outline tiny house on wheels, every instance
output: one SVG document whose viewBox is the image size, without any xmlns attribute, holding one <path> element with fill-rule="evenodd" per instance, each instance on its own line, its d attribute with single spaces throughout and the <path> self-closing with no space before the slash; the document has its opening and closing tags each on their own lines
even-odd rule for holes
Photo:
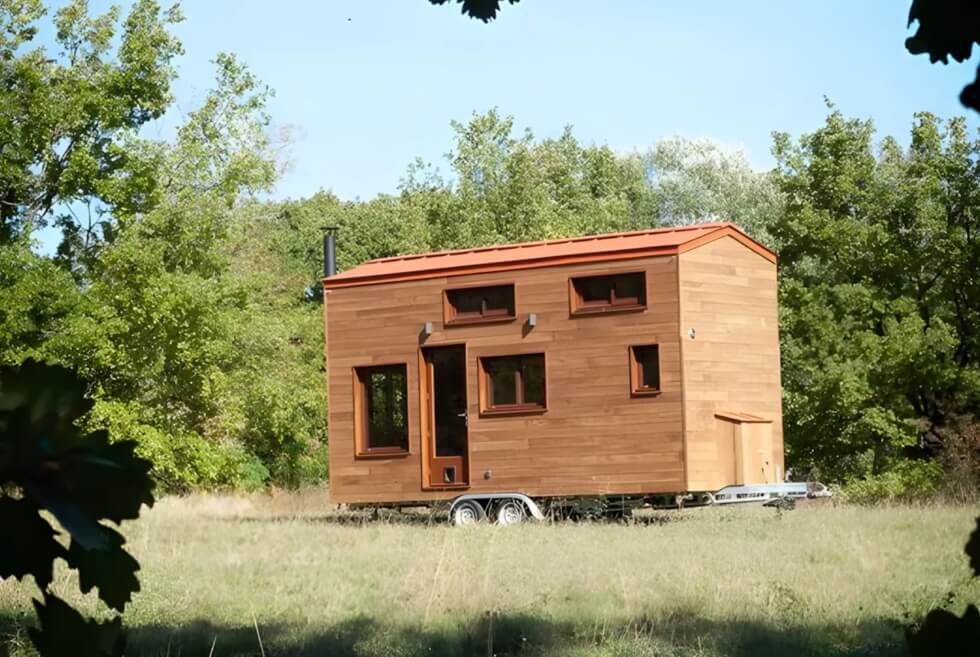
<svg viewBox="0 0 980 657">
<path fill-rule="evenodd" d="M 461 523 L 486 517 L 509 523 L 539 512 L 541 499 L 611 496 L 647 501 L 680 495 L 696 500 L 732 485 L 775 484 L 784 477 L 777 300 L 776 255 L 730 223 L 714 223 L 372 260 L 339 274 L 334 273 L 334 238 L 327 237 L 323 285 L 329 396 L 330 496 L 336 503 L 401 506 L 453 500 L 451 518 Z"/>
</svg>

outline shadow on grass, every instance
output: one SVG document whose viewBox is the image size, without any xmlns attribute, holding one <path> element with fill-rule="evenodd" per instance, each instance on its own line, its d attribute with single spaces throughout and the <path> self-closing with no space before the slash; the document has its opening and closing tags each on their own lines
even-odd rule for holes
<svg viewBox="0 0 980 657">
<path fill-rule="evenodd" d="M 490 615 L 431 628 L 392 626 L 368 617 L 354 618 L 333 626 L 321 627 L 258 624 L 258 636 L 254 625 L 226 626 L 200 620 L 180 626 L 142 626 L 129 629 L 128 657 L 202 656 L 239 657 L 260 655 L 302 657 L 444 657 L 531 655 L 555 655 L 693 657 L 895 657 L 906 654 L 900 623 L 883 620 L 839 626 L 801 624 L 773 626 L 753 621 L 714 622 L 678 612 L 663 619 L 637 618 L 627 623 L 612 625 L 600 622 L 562 622 L 531 614 Z M 0 631 L 5 638 L 25 634 L 15 629 L 27 619 L 0 618 Z"/>
</svg>

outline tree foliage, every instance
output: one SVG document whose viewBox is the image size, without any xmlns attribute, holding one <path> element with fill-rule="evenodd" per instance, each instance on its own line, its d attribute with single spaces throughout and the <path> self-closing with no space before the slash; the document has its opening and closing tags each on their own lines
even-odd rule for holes
<svg viewBox="0 0 980 657">
<path fill-rule="evenodd" d="M 137 128 L 162 115 L 171 102 L 170 84 L 176 74 L 170 62 L 182 51 L 179 43 L 166 29 L 182 19 L 178 10 L 162 11 L 155 0 L 137 0 L 120 27 L 117 7 L 100 16 L 89 16 L 86 0 L 74 0 L 55 12 L 57 54 L 41 48 L 29 48 L 45 10 L 40 0 L 15 0 L 0 4 L 0 143 L 4 144 L 0 164 L 0 245 L 11 242 L 26 226 L 37 228 L 54 219 L 72 241 L 91 239 L 99 232 L 99 215 L 103 212 L 134 212 L 145 208 L 154 196 L 153 180 L 145 175 L 148 154 L 125 146 Z M 75 215 L 74 202 L 85 203 L 91 212 L 83 222 Z"/>
<path fill-rule="evenodd" d="M 979 143 L 969 138 L 961 118 L 943 122 L 927 113 L 917 114 L 907 150 L 891 138 L 884 138 L 876 152 L 871 121 L 849 120 L 833 109 L 822 128 L 795 143 L 786 135 L 776 135 L 774 152 L 779 163 L 774 177 L 786 199 L 786 210 L 770 227 L 780 254 L 783 372 L 788 456 L 797 466 L 816 467 L 833 478 L 879 474 L 903 457 L 931 455 L 943 446 L 942 429 L 955 414 L 975 413 L 980 400 L 980 344 L 976 328 L 980 319 L 980 283 L 975 274 L 980 264 Z"/>
</svg>

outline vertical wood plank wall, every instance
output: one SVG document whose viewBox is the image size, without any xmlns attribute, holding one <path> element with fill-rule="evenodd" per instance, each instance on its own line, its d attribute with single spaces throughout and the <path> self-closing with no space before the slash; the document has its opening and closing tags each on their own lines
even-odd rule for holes
<svg viewBox="0 0 980 657">
<path fill-rule="evenodd" d="M 748 413 L 772 420 L 772 465 L 784 473 L 778 323 L 777 278 L 776 265 L 729 237 L 725 237 L 679 255 L 680 308 L 685 399 L 684 421 L 687 444 L 687 491 L 715 490 L 731 483 L 724 473 L 731 470 L 731 461 L 727 452 L 732 447 L 717 428 L 716 412 L 725 411 Z M 697 334 L 693 340 L 686 335 L 692 327 Z"/>
<path fill-rule="evenodd" d="M 468 399 L 471 492 L 516 491 L 539 496 L 672 492 L 686 489 L 684 478 L 677 264 L 679 255 L 638 260 L 572 265 L 328 290 L 325 305 L 328 355 L 330 488 L 332 501 L 347 503 L 424 501 L 458 496 L 462 491 L 422 491 L 419 373 L 420 334 L 425 321 L 432 321 L 434 330 L 424 346 L 466 343 Z M 356 458 L 354 452 L 352 367 L 400 362 L 408 364 L 410 454 L 393 458 Z M 539 415 L 479 418 L 477 357 L 546 352 L 548 411 Z M 569 314 L 568 283 L 569 276 L 643 270 L 647 277 L 647 307 L 645 311 L 572 318 Z M 443 291 L 446 287 L 515 282 L 518 320 L 502 324 L 443 327 Z M 639 344 L 660 344 L 662 395 L 634 399 L 630 394 L 628 346 Z M 529 331 L 523 329 L 528 313 L 537 313 L 538 325 Z M 736 244 L 752 258 L 762 259 Z"/>
</svg>

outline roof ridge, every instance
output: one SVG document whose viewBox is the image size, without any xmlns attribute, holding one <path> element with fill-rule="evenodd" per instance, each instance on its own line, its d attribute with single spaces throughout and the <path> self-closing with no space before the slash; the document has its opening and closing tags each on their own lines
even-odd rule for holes
<svg viewBox="0 0 980 657">
<path fill-rule="evenodd" d="M 581 236 L 505 244 L 427 252 L 416 254 L 410 254 L 373 259 L 366 261 L 361 264 L 406 261 L 438 256 L 459 255 L 471 253 L 480 253 L 503 250 L 508 250 L 536 246 L 575 243 L 636 236 L 713 228 L 732 227 L 743 233 L 745 232 L 731 221 L 722 221 L 669 226 L 611 233 L 603 233 L 585 236 Z"/>
</svg>

